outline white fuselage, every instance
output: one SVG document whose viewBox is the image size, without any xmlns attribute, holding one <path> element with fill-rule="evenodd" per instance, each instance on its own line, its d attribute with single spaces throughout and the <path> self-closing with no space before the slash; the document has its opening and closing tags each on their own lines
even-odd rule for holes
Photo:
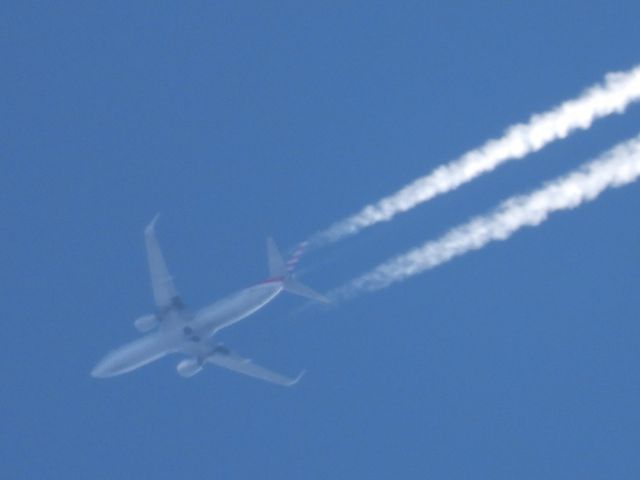
<svg viewBox="0 0 640 480">
<path fill-rule="evenodd" d="M 283 289 L 283 283 L 277 280 L 273 280 L 258 284 L 242 290 L 198 311 L 190 325 L 195 331 L 200 333 L 204 336 L 211 336 L 217 331 L 233 324 L 243 319 L 252 314 L 264 306 L 277 296 Z"/>
<path fill-rule="evenodd" d="M 278 279 L 271 279 L 240 291 L 202 309 L 192 316 L 174 311 L 167 320 L 161 320 L 158 330 L 111 352 L 100 361 L 92 371 L 94 377 L 106 377 L 127 373 L 173 352 L 181 352 L 198 357 L 206 354 L 212 348 L 210 343 L 203 340 L 214 335 L 217 331 L 233 324 L 254 313 L 275 298 L 283 289 L 283 282 Z"/>
</svg>

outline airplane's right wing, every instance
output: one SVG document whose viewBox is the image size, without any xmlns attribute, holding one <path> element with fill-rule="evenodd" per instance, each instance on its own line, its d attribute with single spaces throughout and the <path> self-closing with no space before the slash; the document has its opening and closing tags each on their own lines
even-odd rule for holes
<svg viewBox="0 0 640 480">
<path fill-rule="evenodd" d="M 218 347 L 212 355 L 207 358 L 207 361 L 213 364 L 236 372 L 279 385 L 287 386 L 291 386 L 298 382 L 304 373 L 300 373 L 297 377 L 292 378 L 270 370 L 254 363 L 250 359 L 244 358 L 230 351 L 224 347 Z"/>
</svg>

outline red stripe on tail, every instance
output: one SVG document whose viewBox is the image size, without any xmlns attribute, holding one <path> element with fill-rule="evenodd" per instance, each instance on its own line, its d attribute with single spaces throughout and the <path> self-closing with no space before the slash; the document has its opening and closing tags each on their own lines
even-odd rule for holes
<svg viewBox="0 0 640 480">
<path fill-rule="evenodd" d="M 286 263 L 286 269 L 288 273 L 291 273 L 299 261 L 304 252 L 307 243 L 306 241 L 299 244 L 294 250 L 292 254 Z"/>
</svg>

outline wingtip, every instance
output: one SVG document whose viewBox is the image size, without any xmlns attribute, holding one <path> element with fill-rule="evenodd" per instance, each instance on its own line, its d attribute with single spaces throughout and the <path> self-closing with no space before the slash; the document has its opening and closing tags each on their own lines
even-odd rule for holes
<svg viewBox="0 0 640 480">
<path fill-rule="evenodd" d="M 154 231 L 155 227 L 156 224 L 160 216 L 160 215 L 159 211 L 153 218 L 150 223 L 149 223 L 145 229 L 146 234 L 147 233 L 150 233 Z"/>
<path fill-rule="evenodd" d="M 293 386 L 297 384 L 302 378 L 306 373 L 306 370 L 302 370 L 296 377 L 287 384 L 287 386 Z"/>
<path fill-rule="evenodd" d="M 272 248 L 276 250 L 278 250 L 278 248 L 273 236 L 272 235 L 268 235 L 266 238 L 266 241 L 268 248 Z"/>
</svg>

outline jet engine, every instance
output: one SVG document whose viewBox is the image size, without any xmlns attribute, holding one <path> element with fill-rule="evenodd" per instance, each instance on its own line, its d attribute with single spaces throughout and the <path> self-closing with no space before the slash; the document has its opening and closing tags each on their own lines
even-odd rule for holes
<svg viewBox="0 0 640 480">
<path fill-rule="evenodd" d="M 189 358 L 182 361 L 178 363 L 177 368 L 177 372 L 183 377 L 187 378 L 192 376 L 199 372 L 203 367 L 203 363 L 194 358 Z"/>
<path fill-rule="evenodd" d="M 134 323 L 135 328 L 140 332 L 143 333 L 147 332 L 153 329 L 158 325 L 159 321 L 156 315 L 150 314 L 141 317 L 135 320 Z"/>
</svg>

